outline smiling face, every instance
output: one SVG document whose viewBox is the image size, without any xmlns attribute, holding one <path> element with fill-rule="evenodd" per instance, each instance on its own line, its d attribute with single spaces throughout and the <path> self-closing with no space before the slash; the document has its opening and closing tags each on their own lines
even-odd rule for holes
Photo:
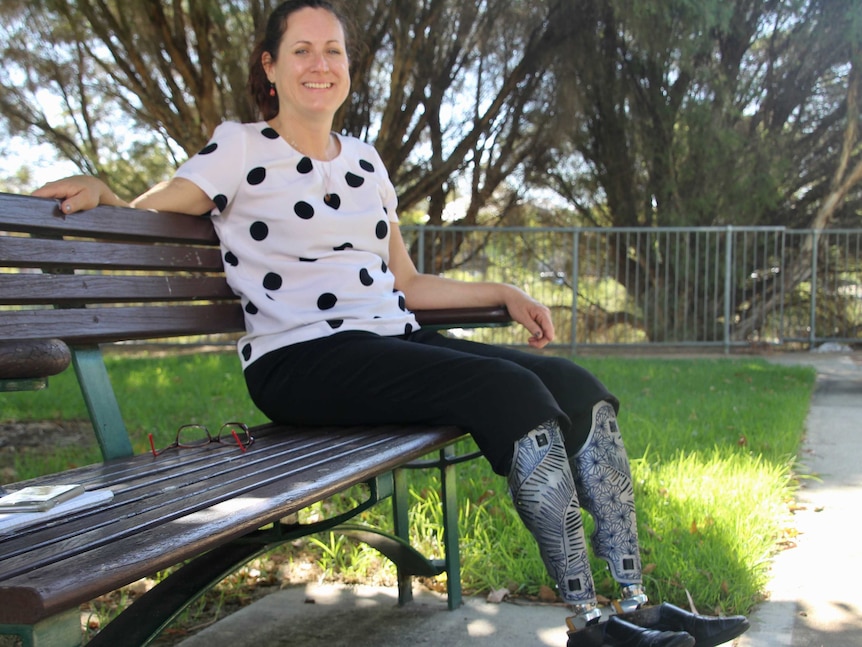
<svg viewBox="0 0 862 647">
<path fill-rule="evenodd" d="M 261 61 L 269 81 L 275 84 L 279 101 L 279 113 L 285 116 L 311 118 L 332 117 L 346 99 L 350 89 L 349 65 L 343 26 L 337 17 L 326 9 L 304 8 L 290 14 L 275 57 L 268 52 L 263 53 Z"/>
</svg>

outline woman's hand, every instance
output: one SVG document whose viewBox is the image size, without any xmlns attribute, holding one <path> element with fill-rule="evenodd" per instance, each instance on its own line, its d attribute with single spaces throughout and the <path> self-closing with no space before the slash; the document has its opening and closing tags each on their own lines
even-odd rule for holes
<svg viewBox="0 0 862 647">
<path fill-rule="evenodd" d="M 48 183 L 33 192 L 33 196 L 60 199 L 60 210 L 64 213 L 72 213 L 93 208 L 101 204 L 116 206 L 130 206 L 116 196 L 103 181 L 95 177 L 83 175 L 77 175 Z"/>
<path fill-rule="evenodd" d="M 554 327 L 549 308 L 534 299 L 520 289 L 512 287 L 507 293 L 505 305 L 512 319 L 526 328 L 530 334 L 528 344 L 533 347 L 539 349 L 543 348 L 554 339 L 555 335 Z"/>
</svg>

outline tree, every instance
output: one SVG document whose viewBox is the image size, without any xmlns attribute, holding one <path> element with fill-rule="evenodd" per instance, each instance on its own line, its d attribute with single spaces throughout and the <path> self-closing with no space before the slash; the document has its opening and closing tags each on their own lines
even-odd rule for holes
<svg viewBox="0 0 862 647">
<path fill-rule="evenodd" d="M 624 226 L 785 225 L 797 227 L 857 224 L 862 204 L 857 92 L 853 90 L 862 36 L 862 5 L 853 0 L 482 0 L 355 0 L 346 4 L 355 18 L 359 47 L 352 60 L 353 93 L 335 127 L 374 143 L 388 166 L 407 220 L 442 224 L 445 206 L 458 197 L 466 204 L 461 224 L 509 222 Z M 202 146 L 221 119 L 255 120 L 245 89 L 247 54 L 275 0 L 31 0 L 5 0 L 0 6 L 3 57 L 0 61 L 0 123 L 7 133 L 47 143 L 84 172 L 102 175 L 121 193 L 132 196 L 163 177 Z M 622 283 L 651 250 L 617 250 L 616 276 Z M 522 208 L 533 193 L 554 191 L 571 209 L 549 210 Z M 434 261 L 453 259 L 459 240 L 452 237 Z M 627 285 L 630 291 L 664 289 L 658 274 L 649 285 Z M 667 264 L 659 274 L 672 279 L 679 268 Z M 659 321 L 646 333 L 660 336 L 664 322 Z"/>
<path fill-rule="evenodd" d="M 565 46 L 568 55 L 558 57 L 557 82 L 574 79 L 559 96 L 560 114 L 579 115 L 558 127 L 565 133 L 559 156 L 571 160 L 568 167 L 545 166 L 538 176 L 580 208 L 582 216 L 594 225 L 653 226 L 752 224 L 824 227 L 835 221 L 857 219 L 862 202 L 858 175 L 840 171 L 841 183 L 835 184 L 836 164 L 848 170 L 861 160 L 859 146 L 841 146 L 846 124 L 859 118 L 848 114 L 847 79 L 862 36 L 862 7 L 851 0 L 734 0 L 645 2 L 632 0 L 575 0 L 568 5 L 571 20 L 579 19 L 582 29 Z M 646 275 L 645 261 L 653 250 L 645 247 L 634 250 L 613 250 L 616 278 L 622 283 L 639 268 Z M 626 285 L 631 292 L 662 290 L 675 283 L 676 268 L 670 259 L 647 282 Z M 646 333 L 657 340 L 668 324 L 659 317 Z M 829 201 L 830 186 L 840 187 L 841 201 Z M 705 314 L 717 320 L 721 313 Z"/>
<path fill-rule="evenodd" d="M 9 132 L 48 142 L 85 172 L 103 176 L 122 192 L 135 195 L 203 146 L 215 126 L 223 119 L 251 121 L 257 118 L 245 90 L 248 51 L 274 3 L 263 0 L 141 0 L 132 4 L 115 0 L 43 0 L 13 3 L 3 9 L 7 23 L 0 106 Z M 474 160 L 495 158 L 490 173 L 475 173 L 470 220 L 525 156 L 520 141 L 523 110 L 543 70 L 542 57 L 552 50 L 554 3 L 526 5 L 515 0 L 486 0 L 477 4 L 442 0 L 372 0 L 352 4 L 363 46 L 353 62 L 354 96 L 337 123 L 338 128 L 376 142 L 399 190 L 402 208 L 409 209 L 427 200 L 432 221 L 438 221 L 458 174 Z M 48 93 L 59 100 L 60 114 L 49 115 L 40 99 Z"/>
</svg>

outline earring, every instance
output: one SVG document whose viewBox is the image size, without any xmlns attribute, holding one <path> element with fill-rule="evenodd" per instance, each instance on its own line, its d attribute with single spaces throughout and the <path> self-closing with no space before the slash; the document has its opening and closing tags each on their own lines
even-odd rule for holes
<svg viewBox="0 0 862 647">
<path fill-rule="evenodd" d="M 270 82 L 269 95 L 271 97 L 275 97 L 276 95 L 276 90 L 274 82 Z"/>
</svg>

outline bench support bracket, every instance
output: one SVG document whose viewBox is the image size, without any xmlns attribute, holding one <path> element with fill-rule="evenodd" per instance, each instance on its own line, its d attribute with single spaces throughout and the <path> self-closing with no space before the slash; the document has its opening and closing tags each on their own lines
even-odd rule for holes
<svg viewBox="0 0 862 647">
<path fill-rule="evenodd" d="M 98 346 L 72 348 L 72 361 L 90 417 L 104 460 L 133 456 L 133 451 L 119 407 L 106 369 L 101 351 Z"/>
</svg>

